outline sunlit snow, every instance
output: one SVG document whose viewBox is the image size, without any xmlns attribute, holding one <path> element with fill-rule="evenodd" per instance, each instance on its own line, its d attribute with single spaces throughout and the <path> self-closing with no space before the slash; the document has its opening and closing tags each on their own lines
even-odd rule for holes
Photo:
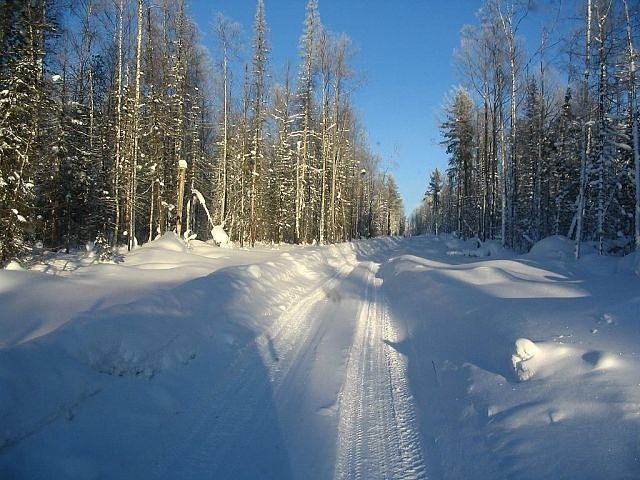
<svg viewBox="0 0 640 480">
<path fill-rule="evenodd" d="M 122 251 L 109 262 L 101 262 L 94 247 L 72 254 L 45 252 L 31 264 L 10 263 L 0 274 L 0 478 L 123 479 L 131 478 L 310 479 L 340 478 L 531 479 L 636 478 L 640 473 L 640 348 L 640 282 L 629 259 L 602 258 L 587 252 L 580 261 L 573 260 L 571 243 L 559 236 L 544 240 L 520 258 L 496 245 L 445 237 L 384 238 L 323 247 L 259 246 L 252 250 L 219 247 L 193 239 L 187 244 L 172 233 L 127 253 Z M 215 242 L 226 243 L 221 228 Z"/>
</svg>

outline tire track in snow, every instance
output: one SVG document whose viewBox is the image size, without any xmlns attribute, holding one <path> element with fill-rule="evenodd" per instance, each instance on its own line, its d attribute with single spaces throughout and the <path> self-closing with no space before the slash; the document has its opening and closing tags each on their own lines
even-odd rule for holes
<svg viewBox="0 0 640 480">
<path fill-rule="evenodd" d="M 326 298 L 326 292 L 331 291 L 355 269 L 355 263 L 348 262 L 342 266 L 327 280 L 311 289 L 311 293 L 296 300 L 294 305 L 278 317 L 266 331 L 243 348 L 225 374 L 203 393 L 192 410 L 191 421 L 183 438 L 176 439 L 181 447 L 171 449 L 167 459 L 161 459 L 156 466 L 157 478 L 201 478 L 203 474 L 211 474 L 219 470 L 224 463 L 226 470 L 232 466 L 226 459 L 235 446 L 244 439 L 247 433 L 258 429 L 263 420 L 261 407 L 271 401 L 291 369 L 295 367 L 297 358 L 302 355 L 316 336 L 320 321 L 310 314 L 314 306 Z M 274 350 L 278 355 L 276 359 L 272 357 Z"/>
<path fill-rule="evenodd" d="M 389 308 L 381 293 L 382 280 L 375 277 L 379 265 L 370 263 L 365 298 L 358 320 L 358 324 L 348 363 L 346 376 L 340 398 L 337 457 L 334 474 L 335 479 L 427 479 L 427 472 L 423 457 L 413 401 L 406 378 L 407 366 L 405 359 L 385 341 L 396 342 L 397 334 L 389 316 Z"/>
</svg>

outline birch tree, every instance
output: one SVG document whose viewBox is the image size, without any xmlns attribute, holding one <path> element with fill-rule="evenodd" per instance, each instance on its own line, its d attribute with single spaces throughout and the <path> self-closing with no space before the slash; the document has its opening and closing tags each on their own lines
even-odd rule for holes
<svg viewBox="0 0 640 480">
<path fill-rule="evenodd" d="M 239 45 L 240 25 L 222 14 L 218 13 L 215 20 L 214 29 L 222 54 L 221 64 L 222 76 L 222 110 L 221 114 L 222 130 L 222 137 L 220 141 L 219 179 L 218 183 L 219 195 L 219 224 L 224 227 L 228 219 L 228 173 L 230 146 L 231 88 L 231 80 L 230 61 L 238 55 Z"/>
</svg>

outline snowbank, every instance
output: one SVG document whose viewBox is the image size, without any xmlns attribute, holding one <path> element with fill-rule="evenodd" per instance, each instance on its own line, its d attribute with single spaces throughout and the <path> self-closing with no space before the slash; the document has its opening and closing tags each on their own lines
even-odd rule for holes
<svg viewBox="0 0 640 480">
<path fill-rule="evenodd" d="M 464 249 L 476 248 L 453 238 L 437 242 L 424 237 L 414 239 L 409 254 L 398 255 L 381 267 L 383 285 L 397 324 L 402 326 L 406 338 L 397 348 L 407 355 L 412 390 L 419 405 L 423 405 L 421 429 L 438 439 L 428 444 L 436 478 L 505 478 L 532 479 L 635 478 L 640 470 L 638 443 L 640 436 L 640 393 L 637 376 L 640 366 L 640 331 L 638 327 L 640 279 L 627 273 L 615 273 L 608 267 L 618 259 L 593 256 L 587 244 L 584 260 L 573 261 L 573 242 L 563 237 L 550 237 L 536 244 L 530 254 L 511 259 L 479 258 L 463 255 Z"/>
<path fill-rule="evenodd" d="M 335 274 L 337 268 L 355 262 L 355 247 L 350 244 L 335 247 L 291 248 L 278 251 L 257 249 L 248 251 L 224 250 L 196 241 L 191 249 L 173 233 L 168 234 L 125 255 L 119 264 L 77 264 L 64 278 L 36 271 L 0 271 L 0 297 L 3 313 L 0 325 L 0 451 L 16 445 L 58 421 L 71 421 L 77 409 L 102 391 L 112 391 L 124 379 L 134 382 L 144 382 L 188 364 L 205 352 L 215 351 L 220 360 L 212 369 L 223 370 L 237 352 L 245 348 L 304 292 Z"/>
</svg>

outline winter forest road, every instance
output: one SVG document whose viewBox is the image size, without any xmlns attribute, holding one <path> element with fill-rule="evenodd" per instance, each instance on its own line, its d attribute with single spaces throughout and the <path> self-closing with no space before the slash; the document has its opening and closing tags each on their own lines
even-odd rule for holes
<svg viewBox="0 0 640 480">
<path fill-rule="evenodd" d="M 412 396 L 409 390 L 404 356 L 394 348 L 399 339 L 382 286 L 378 263 L 359 254 L 359 259 L 342 264 L 329 279 L 317 284 L 295 299 L 262 335 L 244 349 L 222 377 L 201 388 L 192 405 L 188 406 L 184 425 L 157 460 L 155 476 L 169 478 L 379 479 L 422 479 L 427 474 Z"/>
<path fill-rule="evenodd" d="M 0 395 L 0 479 L 25 480 L 150 479 L 279 480 L 374 479 L 502 480 L 640 478 L 640 332 L 638 328 L 639 280 L 634 272 L 625 273 L 617 259 L 594 256 L 575 262 L 572 241 L 556 236 L 542 241 L 526 255 L 516 256 L 490 241 L 483 245 L 450 237 L 381 238 L 328 246 L 261 246 L 254 249 L 223 249 L 197 241 L 188 246 L 171 234 L 131 252 L 121 264 L 83 265 L 63 276 L 25 271 L 0 271 Z M 57 304 L 69 303 L 68 315 L 50 316 L 49 298 L 61 297 Z M 19 339 L 8 326 L 22 324 Z"/>
</svg>

